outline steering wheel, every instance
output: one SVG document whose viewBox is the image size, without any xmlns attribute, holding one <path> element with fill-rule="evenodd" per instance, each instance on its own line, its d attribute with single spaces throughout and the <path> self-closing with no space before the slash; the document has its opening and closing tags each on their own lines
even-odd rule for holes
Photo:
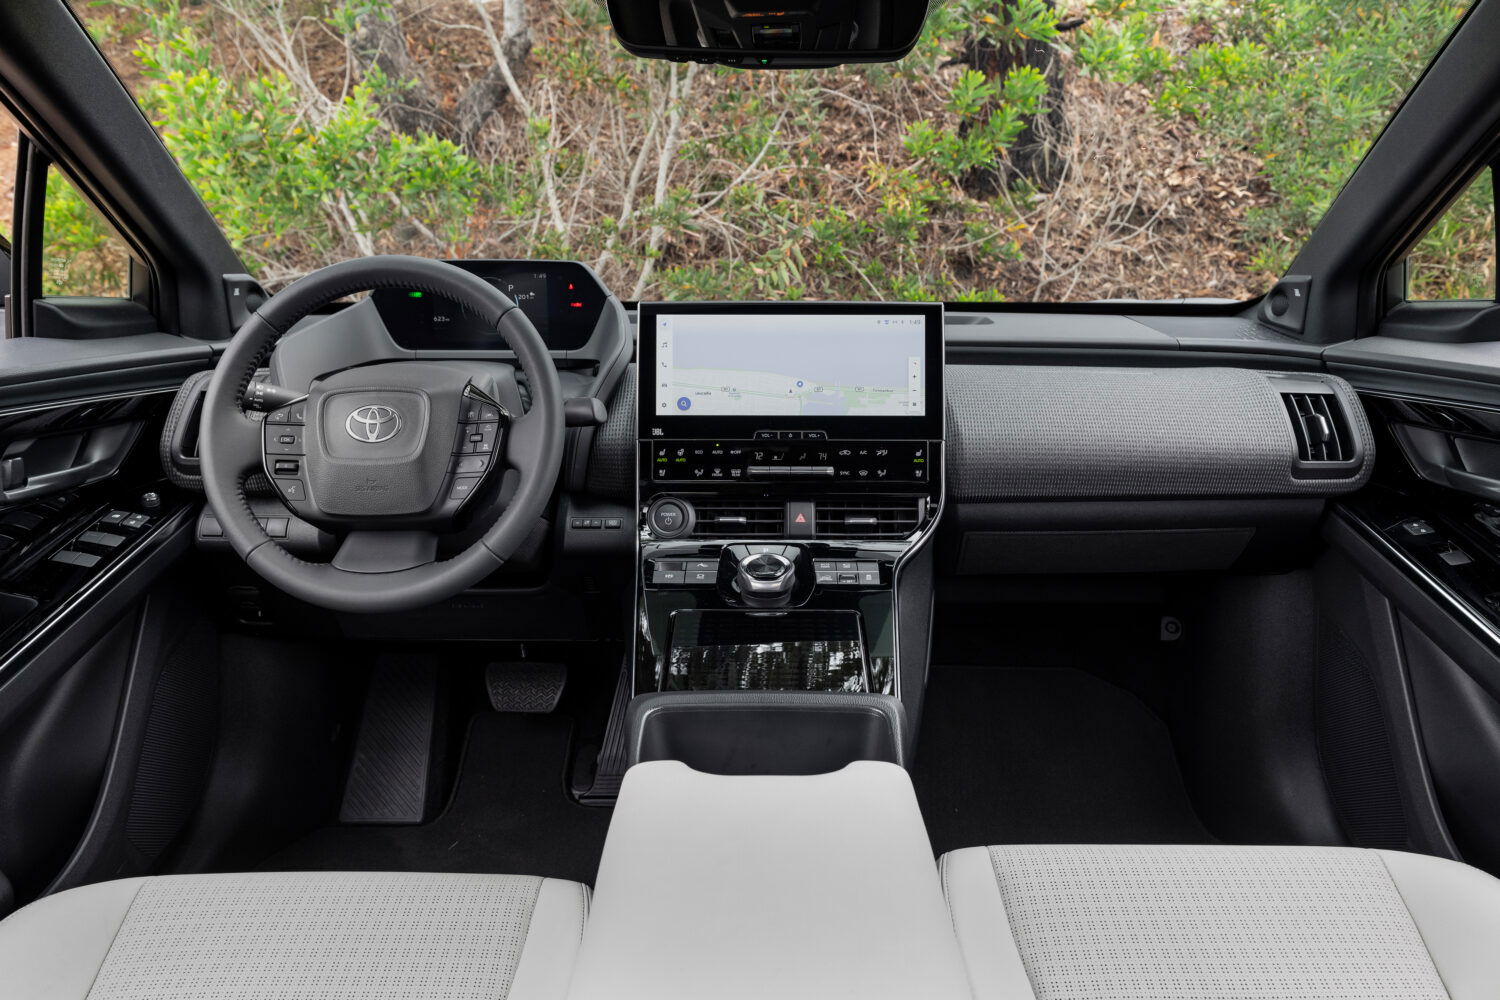
<svg viewBox="0 0 1500 1000">
<path fill-rule="evenodd" d="M 560 467 L 565 436 L 561 386 L 547 347 L 532 323 L 511 299 L 483 279 L 447 263 L 408 256 L 377 256 L 338 263 L 307 275 L 264 303 L 232 337 L 208 384 L 200 428 L 200 458 L 205 493 L 231 547 L 267 582 L 307 603 L 342 612 L 379 613 L 414 609 L 454 596 L 498 569 L 531 533 L 549 501 Z M 256 420 L 244 408 L 252 380 L 281 336 L 316 309 L 351 293 L 388 288 L 446 297 L 477 316 L 503 337 L 529 378 L 532 402 L 527 413 L 508 412 L 494 379 L 477 366 L 411 360 L 383 362 L 332 372 L 286 394 L 288 402 Z M 309 562 L 291 554 L 268 535 L 246 500 L 246 479 L 263 471 L 293 514 L 344 537 L 331 563 Z M 504 466 L 506 485 L 518 481 L 506 509 L 478 539 L 447 559 L 437 559 L 439 541 L 458 532 L 459 513 L 472 497 L 493 490 Z"/>
</svg>

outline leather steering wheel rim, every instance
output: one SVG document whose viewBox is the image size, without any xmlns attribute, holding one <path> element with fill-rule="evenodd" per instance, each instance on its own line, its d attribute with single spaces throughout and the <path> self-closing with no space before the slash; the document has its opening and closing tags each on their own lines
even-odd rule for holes
<svg viewBox="0 0 1500 1000">
<path fill-rule="evenodd" d="M 480 277 L 440 261 L 408 256 L 387 255 L 343 261 L 307 275 L 267 301 L 237 331 L 214 370 L 205 396 L 200 433 L 200 456 L 204 491 L 230 545 L 260 577 L 290 595 L 323 608 L 350 613 L 382 613 L 423 607 L 458 594 L 496 570 L 523 543 L 547 508 L 560 468 L 564 442 L 563 400 L 560 383 L 548 348 L 533 324 L 511 299 Z M 452 557 L 402 569 L 363 573 L 301 559 L 277 544 L 260 526 L 244 492 L 247 476 L 260 469 L 260 424 L 244 412 L 242 402 L 247 388 L 279 338 L 312 311 L 349 294 L 387 288 L 418 291 L 447 298 L 473 313 L 502 336 L 529 379 L 531 409 L 511 423 L 508 453 L 519 459 L 520 483 L 504 512 L 478 540 Z"/>
</svg>

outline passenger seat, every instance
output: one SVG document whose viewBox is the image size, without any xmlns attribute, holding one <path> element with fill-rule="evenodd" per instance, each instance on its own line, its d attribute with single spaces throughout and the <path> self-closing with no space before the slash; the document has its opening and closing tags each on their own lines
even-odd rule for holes
<svg viewBox="0 0 1500 1000">
<path fill-rule="evenodd" d="M 40 899 L 0 922 L 0 998 L 87 1000 L 296 997 L 302 1000 L 349 998 L 562 1000 L 568 988 L 589 902 L 586 886 L 532 876 L 317 872 L 191 875 L 125 879 L 85 886 Z"/>
<path fill-rule="evenodd" d="M 1000 846 L 954 851 L 940 859 L 941 878 L 976 1000 L 1015 1000 L 1209 998 L 1472 1000 L 1500 996 L 1500 881 L 1464 864 L 1416 854 L 1343 848 L 1178 846 Z"/>
</svg>

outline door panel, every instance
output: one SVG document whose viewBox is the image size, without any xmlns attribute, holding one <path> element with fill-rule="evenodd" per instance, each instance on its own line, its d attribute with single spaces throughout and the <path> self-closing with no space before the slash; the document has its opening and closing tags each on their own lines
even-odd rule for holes
<svg viewBox="0 0 1500 1000">
<path fill-rule="evenodd" d="M 147 595 L 188 549 L 199 499 L 173 491 L 163 477 L 156 451 L 171 392 L 151 391 L 0 410 L 0 467 L 8 475 L 0 501 L 0 817 L 0 897 L 8 881 L 20 903 L 42 893 L 74 855 L 99 806 L 108 761 L 119 757 L 127 674 L 158 670 L 161 657 L 145 656 L 141 607 Z M 181 614 L 153 630 L 186 629 L 188 618 Z M 103 867 L 122 870 L 123 859 L 113 858 Z M 207 751 L 199 750 L 189 760 L 201 763 Z M 167 817 L 177 823 L 183 818 L 168 809 Z M 144 839 L 161 849 L 154 834 Z"/>
<path fill-rule="evenodd" d="M 1455 844 L 1466 859 L 1493 872 L 1500 871 L 1500 837 L 1495 829 L 1495 815 L 1500 806 L 1500 702 L 1494 693 L 1500 689 L 1500 673 L 1492 672 L 1497 662 L 1471 662 L 1467 668 L 1445 652 L 1434 639 L 1404 616 L 1401 622 L 1404 648 L 1411 672 L 1413 692 L 1425 735 L 1429 764 L 1444 813 Z M 1477 678 L 1487 674 L 1487 684 Z"/>
<path fill-rule="evenodd" d="M 1408 384 L 1420 384 L 1423 393 L 1395 391 L 1390 384 L 1403 376 L 1387 371 L 1377 392 L 1364 394 L 1382 455 L 1370 487 L 1338 504 L 1328 539 L 1358 567 L 1360 583 L 1393 607 L 1393 643 L 1420 748 L 1423 769 L 1412 780 L 1431 784 L 1433 814 L 1447 832 L 1457 856 L 1492 872 L 1500 872 L 1500 830 L 1493 821 L 1500 806 L 1500 460 L 1500 408 L 1462 402 L 1475 397 L 1472 382 L 1445 398 L 1432 396 L 1433 383 L 1419 374 L 1404 376 Z"/>
<path fill-rule="evenodd" d="M 23 709 L 0 733 L 0 814 L 7 818 L 0 826 L 0 871 L 6 875 L 19 901 L 36 897 L 66 861 L 84 831 L 98 791 L 112 736 L 137 615 L 128 612 L 118 618 L 70 668 L 29 698 Z"/>
</svg>

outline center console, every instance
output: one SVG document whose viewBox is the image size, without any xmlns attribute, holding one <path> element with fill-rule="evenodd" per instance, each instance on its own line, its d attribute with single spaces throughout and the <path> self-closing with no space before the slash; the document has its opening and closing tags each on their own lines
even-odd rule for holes
<svg viewBox="0 0 1500 1000">
<path fill-rule="evenodd" d="M 934 529 L 943 494 L 943 307 L 931 304 L 772 303 L 760 304 L 641 304 L 639 318 L 638 557 L 635 694 L 702 692 L 830 692 L 895 696 L 900 692 L 902 573 Z"/>
</svg>

